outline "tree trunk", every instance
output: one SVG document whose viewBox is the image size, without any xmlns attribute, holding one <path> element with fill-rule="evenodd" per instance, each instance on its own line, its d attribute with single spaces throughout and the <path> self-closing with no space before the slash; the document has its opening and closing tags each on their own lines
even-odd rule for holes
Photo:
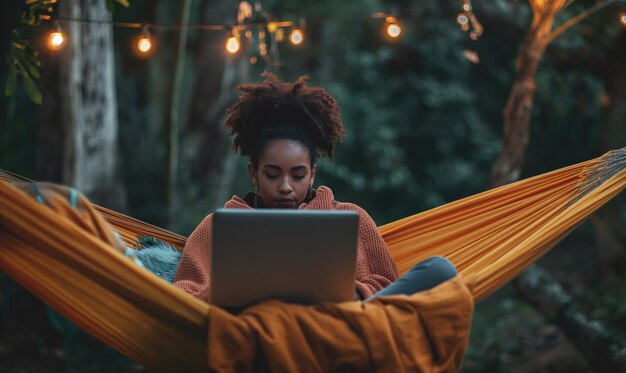
<svg viewBox="0 0 626 373">
<path fill-rule="evenodd" d="M 523 45 L 520 50 L 516 63 L 516 77 L 503 112 L 504 121 L 503 134 L 503 145 L 501 153 L 492 170 L 491 187 L 497 187 L 519 180 L 529 139 L 529 131 L 534 95 L 536 88 L 536 76 L 540 61 L 546 47 L 545 39 L 550 30 L 539 29 L 541 30 L 530 30 Z"/>
<path fill-rule="evenodd" d="M 175 218 L 178 214 L 176 209 L 179 155 L 179 137 L 181 112 L 180 105 L 182 94 L 182 85 L 185 63 L 186 46 L 187 36 L 187 28 L 180 28 L 179 35 L 173 48 L 176 52 L 176 56 L 173 64 L 174 72 L 172 75 L 170 86 L 170 98 L 168 101 L 168 114 L 165 127 L 166 141 L 166 154 L 165 191 L 168 214 L 169 226 L 171 227 L 175 226 Z M 180 13 L 179 20 L 180 24 L 189 24 L 190 0 L 183 0 L 180 6 Z"/>
<path fill-rule="evenodd" d="M 491 187 L 498 187 L 518 180 L 521 173 L 529 137 L 529 131 L 538 66 L 545 49 L 550 42 L 553 22 L 565 2 L 551 4 L 530 0 L 534 12 L 532 24 L 516 60 L 516 77 L 503 112 L 504 119 L 503 146 L 501 153 L 492 170 Z M 559 284 L 537 265 L 532 265 L 513 281 L 520 293 L 527 299 L 543 314 L 559 326 L 582 354 L 594 364 L 603 364 L 607 367 L 620 368 L 623 372 L 626 351 L 612 339 L 599 332 L 603 327 L 599 322 L 592 322 L 570 302 L 571 297 L 565 292 Z M 563 305 L 561 299 L 567 299 L 568 311 L 561 312 Z"/>
<path fill-rule="evenodd" d="M 523 297 L 539 310 L 548 319 L 559 327 L 593 366 L 594 371 L 603 372 L 626 372 L 626 346 L 620 344 L 617 338 L 605 327 L 597 321 L 589 319 L 577 306 L 570 295 L 544 270 L 535 265 L 532 271 L 528 271 L 515 282 L 516 287 Z"/>
<path fill-rule="evenodd" d="M 194 50 L 195 76 L 203 77 L 194 83 L 184 136 L 184 164 L 189 165 L 184 179 L 190 184 L 200 184 L 201 195 L 192 197 L 203 199 L 206 204 L 199 209 L 205 212 L 222 205 L 232 192 L 237 159 L 230 151 L 230 143 L 224 125 L 226 108 L 237 98 L 234 88 L 248 79 L 249 64 L 243 47 L 238 55 L 228 57 L 224 59 L 214 57 L 225 55 L 224 47 L 225 33 L 199 33 Z M 232 5 L 219 2 L 206 4 L 201 11 L 200 21 L 209 23 L 226 19 L 234 14 Z"/>
<path fill-rule="evenodd" d="M 64 25 L 68 34 L 68 43 L 63 51 L 61 65 L 61 103 L 64 138 L 63 171 L 63 182 L 78 189 L 95 202 L 120 211 L 125 209 L 125 194 L 117 173 L 117 139 L 118 133 L 116 93 L 112 41 L 112 28 L 111 24 L 69 22 Z M 66 17 L 100 20 L 110 20 L 111 16 L 104 0 L 69 0 L 59 3 L 59 15 Z"/>
</svg>

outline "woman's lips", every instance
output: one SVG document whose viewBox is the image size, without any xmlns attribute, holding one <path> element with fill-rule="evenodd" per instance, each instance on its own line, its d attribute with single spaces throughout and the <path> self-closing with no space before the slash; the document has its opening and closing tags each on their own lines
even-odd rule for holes
<svg viewBox="0 0 626 373">
<path fill-rule="evenodd" d="M 279 206 L 285 208 L 294 207 L 296 203 L 296 201 L 292 199 L 278 199 L 280 200 L 276 200 Z"/>
</svg>

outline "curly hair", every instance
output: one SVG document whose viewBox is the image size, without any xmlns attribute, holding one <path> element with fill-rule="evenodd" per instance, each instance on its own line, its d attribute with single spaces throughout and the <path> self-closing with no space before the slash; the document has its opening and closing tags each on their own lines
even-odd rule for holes
<svg viewBox="0 0 626 373">
<path fill-rule="evenodd" d="M 257 166 L 259 156 L 269 142 L 279 139 L 295 140 L 309 148 L 312 165 L 320 154 L 327 156 L 332 160 L 336 141 L 341 141 L 345 132 L 342 124 L 340 108 L 332 96 L 322 88 L 307 86 L 308 75 L 302 76 L 292 83 L 280 81 L 276 76 L 270 73 L 262 73 L 266 80 L 262 83 L 248 84 L 237 87 L 242 93 L 238 101 L 226 110 L 228 116 L 225 126 L 230 129 L 229 135 L 235 135 L 232 147 L 234 151 L 240 151 L 241 155 L 249 155 L 252 163 Z"/>
</svg>

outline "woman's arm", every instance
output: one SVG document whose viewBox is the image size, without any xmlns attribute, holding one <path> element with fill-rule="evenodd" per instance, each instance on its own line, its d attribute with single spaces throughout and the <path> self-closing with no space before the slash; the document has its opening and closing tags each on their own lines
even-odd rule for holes
<svg viewBox="0 0 626 373">
<path fill-rule="evenodd" d="M 184 248 L 183 254 L 174 279 L 174 285 L 188 293 L 208 303 L 209 288 L 211 244 L 212 222 L 212 214 L 210 214 L 200 223 L 189 237 Z"/>
<path fill-rule="evenodd" d="M 357 261 L 356 282 L 356 289 L 362 300 L 367 298 L 391 284 L 398 278 L 397 268 L 387 245 L 383 239 L 375 223 L 366 211 L 359 207 L 355 210 L 359 213 L 359 235 Z"/>
</svg>

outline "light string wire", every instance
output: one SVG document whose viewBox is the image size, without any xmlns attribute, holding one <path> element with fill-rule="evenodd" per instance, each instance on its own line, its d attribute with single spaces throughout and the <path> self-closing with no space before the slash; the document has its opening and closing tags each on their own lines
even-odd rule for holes
<svg viewBox="0 0 626 373">
<path fill-rule="evenodd" d="M 142 34 L 137 43 L 137 49 L 140 54 L 147 55 L 152 51 L 152 37 L 149 31 L 158 29 L 169 30 L 185 29 L 219 31 L 225 31 L 227 35 L 226 48 L 229 53 L 234 54 L 240 50 L 239 43 L 242 33 L 249 39 L 248 32 L 254 29 L 262 31 L 266 29 L 273 35 L 277 30 L 282 34 L 285 28 L 293 28 L 288 40 L 295 46 L 300 45 L 304 39 L 303 31 L 307 22 L 305 18 L 300 18 L 300 22 L 274 20 L 272 15 L 263 9 L 260 2 L 256 2 L 254 8 L 256 13 L 264 17 L 266 21 L 260 22 L 244 23 L 247 18 L 253 19 L 252 5 L 243 0 L 239 5 L 237 24 L 231 26 L 222 24 L 180 23 L 127 22 L 108 20 L 87 19 L 74 17 L 52 16 L 48 15 L 42 16 L 42 20 L 53 22 L 56 29 L 56 39 L 49 37 L 48 46 L 50 50 L 56 51 L 62 49 L 65 44 L 65 36 L 62 32 L 60 24 L 64 22 L 75 22 L 95 24 L 110 25 L 114 27 L 136 29 L 142 30 Z M 404 14 L 420 9 L 431 8 L 436 4 L 433 0 L 407 6 L 402 12 L 377 12 L 367 15 L 328 19 L 313 20 L 308 22 L 321 24 L 331 22 L 342 22 L 383 19 L 387 36 L 391 39 L 397 39 L 402 32 L 402 27 L 396 14 Z M 475 41 L 482 32 L 482 27 L 473 13 L 470 0 L 461 0 L 462 13 L 458 17 L 464 16 L 469 20 L 473 30 L 470 35 Z M 468 31 L 470 25 L 460 23 L 457 16 L 457 22 L 463 31 Z M 283 41 L 282 36 L 277 41 Z"/>
</svg>

